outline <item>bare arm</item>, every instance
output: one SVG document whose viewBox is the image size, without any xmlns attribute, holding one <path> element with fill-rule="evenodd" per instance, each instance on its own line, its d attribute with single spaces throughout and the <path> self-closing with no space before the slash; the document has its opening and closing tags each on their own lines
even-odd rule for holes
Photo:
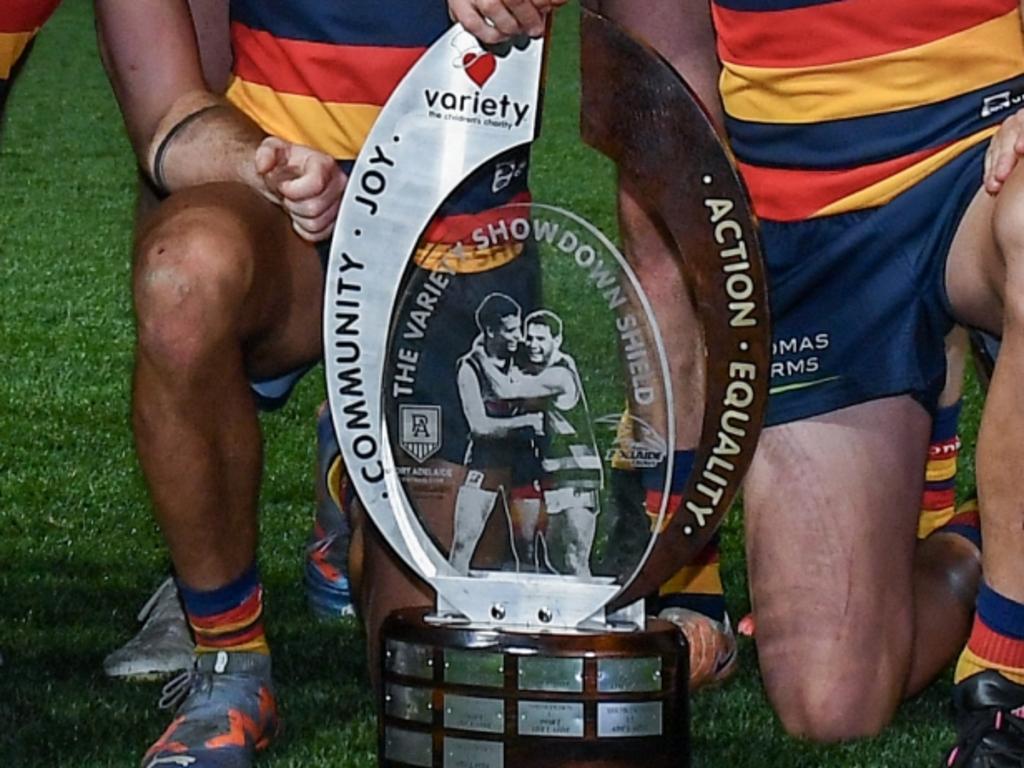
<svg viewBox="0 0 1024 768">
<path fill-rule="evenodd" d="M 575 389 L 575 384 L 572 374 L 563 367 L 545 369 L 537 374 L 532 374 L 514 371 L 509 376 L 498 369 L 494 362 L 488 359 L 481 359 L 481 363 L 490 376 L 495 393 L 500 399 L 511 399 L 522 398 L 529 399 L 562 395 Z"/>
<path fill-rule="evenodd" d="M 462 407 L 472 435 L 476 437 L 501 437 L 516 429 L 530 428 L 539 434 L 543 428 L 543 416 L 540 412 L 500 418 L 489 416 L 486 411 L 478 380 L 469 365 L 462 364 L 459 368 L 457 381 Z"/>
<path fill-rule="evenodd" d="M 286 209 L 298 234 L 310 240 L 322 239 L 331 231 L 345 181 L 334 160 L 323 153 L 268 136 L 243 113 L 212 92 L 204 83 L 192 20 L 185 0 L 95 0 L 97 30 L 102 57 L 122 112 L 129 137 L 142 168 L 167 192 L 212 181 L 233 181 L 245 184 Z"/>
</svg>

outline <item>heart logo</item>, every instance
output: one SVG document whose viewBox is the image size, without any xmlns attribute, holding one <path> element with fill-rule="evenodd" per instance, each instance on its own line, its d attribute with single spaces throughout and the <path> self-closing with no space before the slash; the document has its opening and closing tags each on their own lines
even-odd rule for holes
<svg viewBox="0 0 1024 768">
<path fill-rule="evenodd" d="M 462 59 L 463 67 L 468 76 L 478 87 L 482 87 L 495 73 L 497 65 L 495 56 L 490 53 L 465 53 Z"/>
</svg>

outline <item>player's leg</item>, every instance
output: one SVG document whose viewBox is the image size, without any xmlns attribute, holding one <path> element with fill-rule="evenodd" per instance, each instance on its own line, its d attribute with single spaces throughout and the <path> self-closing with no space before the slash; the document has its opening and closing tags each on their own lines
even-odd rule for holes
<svg viewBox="0 0 1024 768">
<path fill-rule="evenodd" d="M 105 674 L 110 677 L 128 680 L 144 680 L 163 676 L 188 667 L 191 662 L 194 645 L 184 615 L 173 579 L 165 579 L 139 612 L 138 619 L 141 625 L 137 633 L 124 645 L 108 654 L 103 663 Z M 218 0 L 188 0 L 200 50 L 204 77 L 211 90 L 220 94 L 226 88 L 231 66 L 228 13 L 226 4 Z M 140 173 L 136 209 L 136 225 L 160 203 L 147 181 Z"/>
<path fill-rule="evenodd" d="M 977 463 L 981 523 L 985 545 L 983 556 L 984 581 L 970 638 L 957 666 L 955 698 L 961 741 L 949 758 L 949 765 L 975 766 L 996 753 L 1019 762 L 1024 755 L 1024 721 L 1012 713 L 1024 704 L 1024 547 L 1019 484 L 1020 467 L 1024 464 L 1019 437 L 1024 426 L 1024 391 L 1019 384 L 1024 373 L 1024 176 L 1019 165 L 995 198 L 980 190 L 963 218 L 950 252 L 946 275 L 947 292 L 954 311 L 963 322 L 1003 338 L 988 391 L 978 440 Z"/>
<path fill-rule="evenodd" d="M 471 469 L 458 489 L 455 501 L 449 562 L 455 570 L 461 574 L 468 574 L 471 566 L 471 562 L 491 516 L 499 502 L 500 487 L 490 483 L 484 471 Z"/>
<path fill-rule="evenodd" d="M 590 560 L 597 529 L 597 509 L 593 506 L 568 506 L 562 513 L 562 522 L 564 526 L 565 560 L 568 573 L 578 576 L 591 577 Z"/>
<path fill-rule="evenodd" d="M 804 421 L 768 428 L 763 434 L 745 488 L 746 534 L 752 601 L 757 621 L 758 653 L 766 692 L 788 732 L 816 740 L 831 741 L 875 734 L 890 720 L 903 694 L 914 650 L 914 546 L 929 417 L 922 407 L 906 396 L 869 402 Z"/>
<path fill-rule="evenodd" d="M 519 569 L 525 571 L 537 571 L 542 567 L 543 552 L 537 550 L 540 540 L 545 534 L 544 528 L 546 520 L 539 493 L 517 493 L 515 488 L 510 499 L 510 523 L 514 556 Z"/>
<path fill-rule="evenodd" d="M 912 694 L 931 680 L 935 667 L 944 665 L 950 657 L 951 651 L 967 634 L 973 614 L 973 602 L 980 578 L 980 530 L 977 519 L 976 500 L 967 500 L 959 510 L 956 506 L 956 483 L 960 445 L 958 427 L 968 346 L 967 332 L 959 325 L 946 338 L 946 380 L 932 425 L 918 525 L 919 544 L 915 553 L 915 628 L 919 635 L 934 638 L 934 643 L 914 656 L 907 694 Z M 737 627 L 745 635 L 754 636 L 754 614 L 747 614 Z"/>
<path fill-rule="evenodd" d="M 314 249 L 294 235 L 286 217 L 276 207 L 242 185 L 220 184 L 199 187 L 174 195 L 149 220 L 138 238 L 133 281 L 138 336 L 133 398 L 133 422 L 139 458 L 160 525 L 169 546 L 185 607 L 197 641 L 197 684 L 178 712 L 173 725 L 147 755 L 155 761 L 170 742 L 183 744 L 202 761 L 204 751 L 224 748 L 245 756 L 264 745 L 276 729 L 269 656 L 262 626 L 262 588 L 255 560 L 257 529 L 256 507 L 262 466 L 261 436 L 249 380 L 266 380 L 315 360 L 320 354 L 320 306 L 308 298 L 323 293 L 322 267 Z M 256 724 L 240 739 L 211 740 L 209 731 L 228 727 L 226 712 L 234 707 Z"/>
<path fill-rule="evenodd" d="M 699 440 L 704 398 L 704 350 L 695 311 L 674 255 L 674 246 L 626 179 L 622 182 L 619 199 L 620 225 L 625 252 L 650 300 L 660 327 L 672 331 L 663 333 L 675 392 L 675 426 L 679 451 L 674 463 L 678 469 L 670 490 L 681 492 L 692 464 L 692 452 Z M 656 48 L 683 75 L 720 126 L 721 112 L 717 87 L 718 69 L 709 3 L 694 0 L 666 3 L 655 0 L 602 0 L 601 11 Z M 684 567 L 663 587 L 658 609 L 682 628 L 690 642 L 691 688 L 724 680 L 736 670 L 736 644 L 725 610 L 716 538 L 695 562 Z M 660 476 L 648 472 L 641 478 L 648 495 L 648 510 L 660 509 Z M 633 482 L 616 469 L 611 480 L 619 486 Z"/>
<path fill-rule="evenodd" d="M 348 512 L 354 500 L 354 491 L 346 473 L 327 403 L 323 402 L 318 410 L 316 427 L 315 506 L 313 529 L 309 538 L 304 573 L 304 582 L 307 600 L 312 614 L 322 620 L 337 619 L 354 614 L 348 562 L 351 534 L 351 529 Z"/>
<path fill-rule="evenodd" d="M 960 509 L 956 508 L 956 479 L 960 443 L 958 432 L 961 398 L 969 345 L 966 331 L 958 326 L 946 338 L 946 380 L 932 425 L 918 525 L 918 543 L 915 553 L 915 632 L 918 637 L 931 639 L 929 643 L 916 643 L 906 693 L 912 696 L 932 681 L 937 670 L 942 669 L 955 654 L 969 631 L 973 613 L 973 606 L 981 576 L 980 557 L 980 530 L 970 502 Z"/>
</svg>

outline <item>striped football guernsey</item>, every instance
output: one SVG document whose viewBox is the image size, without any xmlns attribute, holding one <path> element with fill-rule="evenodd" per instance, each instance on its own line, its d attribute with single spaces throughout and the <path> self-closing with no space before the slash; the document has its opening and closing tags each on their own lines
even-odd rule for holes
<svg viewBox="0 0 1024 768">
<path fill-rule="evenodd" d="M 9 86 L 21 62 L 36 34 L 58 5 L 61 0 L 3 0 L 0 10 L 0 110 L 1 112 L 9 90 Z"/>
<path fill-rule="evenodd" d="M 718 52 L 724 68 L 720 83 L 730 139 L 759 216 L 770 221 L 796 221 L 882 205 L 994 133 L 998 124 L 1024 104 L 1024 46 L 1018 0 L 713 0 L 713 15 L 718 38 Z"/>
<path fill-rule="evenodd" d="M 336 0 L 231 0 L 231 35 L 234 57 L 233 78 L 226 96 L 269 133 L 332 154 L 348 172 L 384 103 L 406 73 L 433 42 L 451 26 L 445 0 Z M 482 170 L 478 182 L 466 185 L 441 208 L 441 221 L 435 221 L 426 237 L 433 242 L 446 241 L 442 232 L 452 232 L 457 240 L 487 218 L 486 211 L 507 203 L 526 201 L 526 151 Z M 485 259 L 480 262 L 490 268 L 501 265 Z"/>
</svg>

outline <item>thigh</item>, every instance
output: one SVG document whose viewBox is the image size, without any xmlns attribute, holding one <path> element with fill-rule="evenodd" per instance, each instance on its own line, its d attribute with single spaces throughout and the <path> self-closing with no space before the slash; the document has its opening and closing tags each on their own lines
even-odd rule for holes
<svg viewBox="0 0 1024 768">
<path fill-rule="evenodd" d="M 247 376 L 256 381 L 278 376 L 319 358 L 322 349 L 321 334 L 323 268 L 315 247 L 296 236 L 285 213 L 242 184 L 218 183 L 188 189 L 171 196 L 140 227 L 136 246 L 134 290 L 141 325 L 149 301 L 175 301 L 179 322 L 201 333 L 225 332 L 241 342 Z"/>
<path fill-rule="evenodd" d="M 953 311 L 962 323 L 983 329 L 998 336 L 1002 334 L 1007 286 L 1024 285 L 1024 261 L 1005 256 L 1024 251 L 1024 168 L 1018 165 L 997 196 L 992 196 L 980 188 L 960 222 L 948 256 L 946 268 L 946 288 Z"/>
<path fill-rule="evenodd" d="M 710 10 L 710 3 L 706 0 L 610 0 L 600 0 L 601 12 L 644 40 L 670 61 L 717 119 L 720 114 L 718 88 L 717 84 L 720 68 L 715 50 L 715 39 Z"/>
<path fill-rule="evenodd" d="M 906 396 L 868 402 L 814 418 L 766 429 L 745 485 L 746 536 L 752 601 L 758 625 L 758 652 L 767 693 L 788 730 L 824 740 L 865 735 L 883 727 L 899 702 L 909 666 L 913 630 L 912 570 L 918 507 L 930 424 L 929 416 L 916 402 Z"/>
</svg>

